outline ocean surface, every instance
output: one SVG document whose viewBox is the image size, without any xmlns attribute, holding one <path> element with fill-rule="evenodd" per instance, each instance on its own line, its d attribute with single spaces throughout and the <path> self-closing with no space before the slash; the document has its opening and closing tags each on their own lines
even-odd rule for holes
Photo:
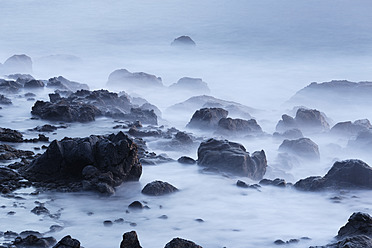
<svg viewBox="0 0 372 248">
<path fill-rule="evenodd" d="M 109 74 L 116 69 L 124 68 L 132 72 L 145 72 L 161 77 L 164 85 L 169 86 L 184 76 L 199 78 L 208 83 L 212 96 L 246 105 L 258 110 L 252 114 L 265 132 L 272 134 L 283 113 L 293 113 L 293 106 L 284 105 L 286 101 L 298 91 L 312 82 L 323 82 L 339 79 L 354 81 L 372 81 L 372 2 L 365 0 L 311 0 L 279 0 L 187 1 L 173 0 L 153 1 L 149 0 L 97 1 L 0 0 L 0 63 L 14 54 L 26 54 L 33 59 L 33 76 L 38 79 L 46 79 L 60 75 L 70 80 L 88 84 L 93 89 L 110 88 L 106 86 Z M 119 247 L 123 233 L 133 230 L 137 231 L 142 247 L 162 247 L 173 238 L 178 237 L 191 240 L 204 247 L 226 247 L 230 248 L 273 247 L 275 240 L 301 239 L 290 247 L 305 247 L 328 244 L 353 212 L 360 211 L 372 214 L 372 193 L 368 191 L 354 191 L 307 193 L 288 188 L 261 187 L 260 191 L 235 187 L 238 179 L 250 183 L 258 183 L 247 178 L 215 173 L 205 173 L 196 165 L 187 166 L 174 162 L 152 166 L 143 166 L 143 173 L 139 181 L 121 185 L 114 196 L 106 197 L 87 192 L 77 193 L 45 193 L 35 196 L 28 195 L 35 189 L 24 189 L 17 191 L 25 200 L 0 197 L 0 231 L 13 231 L 34 230 L 47 233 L 50 226 L 56 224 L 63 226 L 64 230 L 51 234 L 58 240 L 66 235 L 78 239 L 84 247 Z M 324 175 L 336 160 L 359 158 L 372 166 L 372 157 L 369 152 L 346 150 L 348 140 L 337 137 L 332 138 L 314 134 L 310 138 L 319 145 L 321 157 L 319 162 L 305 162 L 280 174 L 272 171 L 267 174 L 268 178 L 282 177 L 293 183 L 302 178 L 314 175 Z M 201 137 L 214 137 L 211 133 L 192 131 L 185 128 L 191 117 L 190 113 L 175 113 L 166 110 L 171 106 L 195 95 L 190 93 L 166 95 L 162 92 L 125 88 L 119 89 L 144 98 L 164 112 L 159 124 L 193 132 Z M 15 96 L 7 96 L 12 99 L 13 105 L 0 110 L 0 126 L 20 130 L 26 138 L 36 137 L 29 129 L 49 122 L 30 119 L 33 102 Z M 66 137 L 84 137 L 94 134 L 109 134 L 114 132 L 114 119 L 100 118 L 91 123 L 74 123 L 50 136 L 51 140 Z M 269 136 L 258 139 L 237 138 L 231 141 L 242 143 L 249 152 L 265 149 L 269 166 L 277 164 L 278 147 L 282 142 Z M 152 180 L 167 181 L 181 190 L 177 193 L 160 197 L 149 197 L 140 193 L 141 189 Z M 372 113 L 364 110 L 350 112 L 324 106 L 332 123 L 367 118 L 372 121 Z M 175 159 L 184 155 L 197 159 L 196 148 L 189 151 L 163 151 L 156 140 L 148 140 L 149 149 L 159 154 L 164 153 Z M 58 220 L 29 213 L 36 201 L 43 202 L 52 213 L 62 213 Z M 181 35 L 189 35 L 197 44 L 195 48 L 181 49 L 170 46 L 171 42 Z M 128 205 L 135 200 L 143 201 L 150 208 L 127 213 Z M 15 148 L 32 150 L 44 144 L 21 143 Z M 47 100 L 49 91 L 43 90 L 35 93 L 38 100 Z M 105 220 L 114 221 L 122 217 L 125 221 L 109 227 L 102 225 Z M 8 215 L 8 211 L 15 211 L 15 215 Z"/>
</svg>

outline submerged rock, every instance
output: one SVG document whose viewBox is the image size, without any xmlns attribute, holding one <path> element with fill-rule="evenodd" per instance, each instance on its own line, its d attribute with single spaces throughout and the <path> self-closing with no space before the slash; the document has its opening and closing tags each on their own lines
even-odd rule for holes
<svg viewBox="0 0 372 248">
<path fill-rule="evenodd" d="M 165 248 L 202 248 L 202 247 L 198 245 L 191 241 L 180 238 L 175 238 L 170 241 L 170 242 L 165 245 Z"/>
<path fill-rule="evenodd" d="M 158 181 L 154 181 L 150 183 L 149 183 L 143 188 L 142 193 L 148 195 L 156 196 L 163 195 L 171 193 L 178 191 L 178 189 L 172 185 L 166 182 Z"/>
<path fill-rule="evenodd" d="M 135 231 L 131 231 L 123 234 L 123 239 L 120 245 L 120 248 L 142 248 L 138 239 L 137 233 Z"/>
<path fill-rule="evenodd" d="M 266 171 L 267 164 L 265 152 L 263 150 L 254 152 L 251 156 L 241 144 L 230 142 L 227 140 L 222 140 L 210 139 L 206 141 L 201 143 L 198 149 L 198 164 L 205 167 L 214 168 L 224 171 L 230 172 L 242 176 L 246 176 L 254 180 L 261 180 Z"/>
<path fill-rule="evenodd" d="M 299 138 L 301 139 L 293 140 L 284 140 L 282 144 L 280 145 L 279 150 L 280 151 L 288 152 L 301 158 L 313 160 L 318 160 L 320 159 L 320 155 L 318 145 L 308 138 Z"/>
<path fill-rule="evenodd" d="M 298 189 L 308 191 L 316 191 L 328 189 L 372 189 L 372 169 L 369 165 L 364 162 L 360 160 L 353 159 L 351 160 L 346 160 L 339 162 L 335 162 L 332 167 L 324 177 L 317 176 L 309 177 L 308 178 L 299 180 L 294 186 Z"/>
<path fill-rule="evenodd" d="M 52 184 L 57 184 L 64 181 L 66 185 L 70 182 L 79 182 L 83 184 L 80 190 L 94 190 L 102 193 L 106 193 L 110 194 L 114 192 L 114 187 L 120 185 L 123 181 L 138 180 L 142 172 L 142 167 L 137 156 L 137 145 L 120 131 L 117 135 L 113 134 L 108 136 L 98 136 L 92 135 L 85 138 L 65 138 L 60 141 L 54 140 L 49 146 L 45 153 L 20 170 L 22 175 L 30 181 Z"/>
<path fill-rule="evenodd" d="M 226 118 L 229 112 L 221 108 L 203 108 L 201 109 L 196 111 L 187 125 L 188 128 L 209 129 L 215 129 L 218 125 L 219 121 L 223 118 Z"/>
<path fill-rule="evenodd" d="M 173 46 L 196 46 L 196 43 L 188 36 L 181 36 L 175 39 L 174 40 L 171 44 Z"/>
</svg>

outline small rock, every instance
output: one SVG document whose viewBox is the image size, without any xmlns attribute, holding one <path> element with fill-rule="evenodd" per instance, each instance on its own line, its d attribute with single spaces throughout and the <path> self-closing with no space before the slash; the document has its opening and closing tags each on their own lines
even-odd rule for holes
<svg viewBox="0 0 372 248">
<path fill-rule="evenodd" d="M 178 189 L 170 184 L 166 182 L 158 181 L 154 181 L 150 183 L 149 183 L 143 188 L 142 193 L 148 195 L 157 196 L 172 193 L 178 191 Z"/>
</svg>

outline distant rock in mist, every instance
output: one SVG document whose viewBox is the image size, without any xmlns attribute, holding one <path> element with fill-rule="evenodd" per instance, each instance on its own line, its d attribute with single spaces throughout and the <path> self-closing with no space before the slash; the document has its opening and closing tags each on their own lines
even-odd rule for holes
<svg viewBox="0 0 372 248">
<path fill-rule="evenodd" d="M 79 83 L 77 82 L 71 81 L 61 76 L 56 77 L 48 79 L 47 87 L 62 90 L 66 90 L 68 91 L 75 92 L 79 90 L 89 90 L 89 86 L 86 84 Z"/>
<path fill-rule="evenodd" d="M 32 61 L 30 57 L 24 54 L 20 54 L 22 55 L 14 55 L 7 59 L 4 63 L 0 68 L 2 74 L 6 74 L 23 73 L 32 73 L 33 70 L 32 65 Z"/>
<path fill-rule="evenodd" d="M 198 159 L 197 161 L 198 165 L 209 168 L 227 172 L 242 176 L 248 177 L 254 180 L 261 180 L 266 172 L 267 164 L 266 156 L 263 150 L 254 152 L 251 157 L 242 144 L 223 140 L 210 139 L 201 143 L 198 149 Z"/>
<path fill-rule="evenodd" d="M 171 44 L 171 46 L 182 46 L 191 47 L 196 46 L 196 43 L 188 36 L 181 36 L 175 39 L 174 40 Z"/>
<path fill-rule="evenodd" d="M 251 119 L 253 117 L 249 114 L 258 111 L 255 109 L 232 101 L 228 101 L 205 95 L 199 96 L 194 96 L 183 102 L 171 106 L 165 111 L 175 114 L 181 111 L 190 115 L 190 116 L 197 110 L 203 108 L 222 108 L 228 111 L 231 116 L 236 117 L 247 119 Z"/>
<path fill-rule="evenodd" d="M 329 131 L 330 127 L 329 123 L 327 122 L 327 118 L 324 114 L 317 110 L 313 109 L 299 108 L 296 113 L 295 119 L 287 114 L 282 115 L 282 120 L 279 121 L 275 129 L 279 132 L 284 132 L 288 130 L 295 129 L 299 129 L 302 131 L 318 132 L 322 132 Z"/>
<path fill-rule="evenodd" d="M 294 186 L 298 189 L 308 191 L 314 191 L 338 189 L 372 189 L 372 169 L 369 165 L 364 162 L 360 160 L 354 159 L 349 160 L 345 160 L 340 162 L 335 162 L 332 167 L 324 177 L 314 176 L 299 180 Z"/>
<path fill-rule="evenodd" d="M 179 91 L 197 92 L 199 94 L 209 94 L 210 92 L 210 90 L 206 82 L 205 82 L 200 78 L 196 78 L 184 77 L 180 79 L 179 78 L 178 82 L 173 84 L 169 86 L 169 89 Z"/>
<path fill-rule="evenodd" d="M 216 134 L 221 134 L 227 136 L 234 136 L 249 135 L 254 136 L 263 134 L 262 128 L 258 125 L 256 120 L 255 119 L 245 120 L 237 118 L 236 119 L 230 118 L 221 118 L 218 123 L 218 128 L 217 126 Z"/>
<path fill-rule="evenodd" d="M 290 105 L 307 105 L 323 109 L 325 107 L 341 109 L 347 110 L 351 110 L 355 111 L 354 107 L 358 105 L 358 109 L 363 106 L 368 107 L 372 102 L 372 82 L 353 82 L 345 80 L 332 80 L 334 81 L 319 83 L 313 82 L 304 88 L 300 90 L 286 102 Z"/>
<path fill-rule="evenodd" d="M 300 139 L 293 140 L 289 140 L 287 139 L 283 141 L 279 148 L 279 151 L 283 152 L 287 152 L 300 158 L 308 160 L 318 160 L 320 159 L 320 155 L 318 145 L 310 139 L 308 138 L 298 138 Z"/>
<path fill-rule="evenodd" d="M 340 122 L 333 126 L 330 130 L 332 134 L 335 134 L 344 136 L 349 137 L 358 135 L 360 132 L 364 132 L 370 130 L 372 130 L 372 126 L 369 120 L 367 119 L 361 119 L 353 122 L 350 121 Z"/>
<path fill-rule="evenodd" d="M 372 129 L 367 129 L 369 130 L 366 130 L 359 132 L 355 139 L 353 139 L 349 140 L 347 147 L 350 148 L 361 151 L 365 151 L 370 152 L 370 148 L 372 147 Z"/>
<path fill-rule="evenodd" d="M 133 88 L 143 89 L 144 88 L 159 88 L 164 87 L 161 78 L 154 75 L 143 72 L 136 72 L 132 73 L 125 69 L 120 69 L 116 70 L 110 74 L 108 79 L 107 86 L 112 87 L 123 90 Z"/>
<path fill-rule="evenodd" d="M 187 125 L 188 128 L 194 128 L 210 130 L 216 129 L 220 120 L 227 117 L 229 112 L 221 108 L 203 108 L 201 109 L 196 111 L 193 115 L 190 121 Z"/>
</svg>

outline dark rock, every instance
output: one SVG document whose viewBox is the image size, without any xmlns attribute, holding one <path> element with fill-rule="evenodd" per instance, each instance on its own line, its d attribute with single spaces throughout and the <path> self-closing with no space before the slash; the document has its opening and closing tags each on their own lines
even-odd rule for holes
<svg viewBox="0 0 372 248">
<path fill-rule="evenodd" d="M 118 69 L 111 73 L 109 76 L 107 84 L 108 86 L 121 87 L 122 89 L 126 87 L 139 88 L 158 87 L 163 87 L 162 79 L 153 75 L 142 72 L 136 72 L 132 73 L 125 69 Z"/>
<path fill-rule="evenodd" d="M 223 140 L 210 139 L 206 141 L 201 143 L 198 149 L 198 164 L 210 168 L 215 168 L 242 176 L 246 176 L 254 180 L 261 180 L 266 171 L 267 163 L 265 154 L 263 150 L 254 152 L 251 157 L 244 147 L 240 144 Z"/>
<path fill-rule="evenodd" d="M 29 89 L 44 88 L 45 85 L 43 81 L 39 80 L 32 80 L 30 81 L 29 81 L 24 84 L 24 88 Z"/>
<path fill-rule="evenodd" d="M 7 231 L 3 233 L 4 237 L 9 238 L 17 238 L 15 237 L 19 236 L 19 234 L 15 232 L 11 231 Z"/>
<path fill-rule="evenodd" d="M 69 235 L 67 235 L 58 242 L 53 248 L 80 248 L 80 242 L 76 239 L 71 238 L 71 236 Z"/>
<path fill-rule="evenodd" d="M 132 232 L 127 232 L 123 234 L 123 239 L 120 245 L 120 248 L 142 248 L 138 239 L 137 233 L 134 231 L 130 231 Z"/>
<path fill-rule="evenodd" d="M 283 132 L 287 130 L 296 128 L 303 131 L 320 132 L 329 131 L 330 127 L 328 123 L 324 114 L 315 109 L 311 109 L 299 108 L 296 113 L 295 119 L 287 115 L 282 115 L 282 120 L 279 121 L 275 129 L 279 132 Z"/>
<path fill-rule="evenodd" d="M 249 185 L 243 181 L 239 180 L 238 180 L 236 184 L 238 187 L 245 188 L 249 188 Z"/>
<path fill-rule="evenodd" d="M 154 111 L 154 110 L 151 109 L 151 110 L 139 108 L 131 108 L 129 113 L 127 114 L 117 116 L 130 121 L 140 121 L 143 123 L 147 124 L 156 125 L 158 124 L 157 120 L 157 116 Z M 114 116 L 111 117 L 115 117 L 115 114 Z"/>
<path fill-rule="evenodd" d="M 202 247 L 198 245 L 191 241 L 179 238 L 175 238 L 170 241 L 170 242 L 165 245 L 165 248 L 202 248 Z"/>
<path fill-rule="evenodd" d="M 86 84 L 84 84 L 67 80 L 67 79 L 61 76 L 57 77 L 51 78 L 48 80 L 47 87 L 54 88 L 61 90 L 65 90 L 73 92 L 75 92 L 79 90 L 89 90 L 89 86 Z"/>
<path fill-rule="evenodd" d="M 265 185 L 281 187 L 286 187 L 286 183 L 287 184 L 285 180 L 283 179 L 277 178 L 273 180 L 269 179 L 263 179 L 258 183 L 261 185 Z"/>
<path fill-rule="evenodd" d="M 175 136 L 174 137 L 174 141 L 176 141 L 183 145 L 189 145 L 193 144 L 194 141 L 193 140 L 192 136 L 188 134 L 185 132 L 177 132 Z"/>
<path fill-rule="evenodd" d="M 8 168 L 4 167 L 0 167 L 0 193 L 8 193 L 19 188 L 23 187 L 30 186 L 30 183 L 23 180 L 21 179 L 23 179 L 20 174 Z"/>
<path fill-rule="evenodd" d="M 282 240 L 278 239 L 279 240 L 275 240 L 274 243 L 274 244 L 279 245 L 283 245 L 287 243 Z"/>
<path fill-rule="evenodd" d="M 278 137 L 288 139 L 296 139 L 303 138 L 303 135 L 300 129 L 294 128 L 295 129 L 290 129 L 285 131 L 282 133 L 275 132 L 273 135 L 274 137 Z"/>
<path fill-rule="evenodd" d="M 319 160 L 320 158 L 319 150 L 318 145 L 308 138 L 299 138 L 301 139 L 293 140 L 284 140 L 282 144 L 280 145 L 279 150 L 280 151 L 288 152 L 301 158 L 313 160 Z"/>
<path fill-rule="evenodd" d="M 173 46 L 196 46 L 196 43 L 188 36 L 181 36 L 175 39 L 174 40 L 171 44 Z"/>
<path fill-rule="evenodd" d="M 32 129 L 32 130 L 40 132 L 53 132 L 57 130 L 58 128 L 58 127 L 48 124 L 46 124 L 42 126 L 37 126 L 36 128 Z"/>
<path fill-rule="evenodd" d="M 44 248 L 48 248 L 55 244 L 56 242 L 56 240 L 52 237 L 42 238 L 31 234 L 24 238 L 20 237 L 17 237 L 13 243 L 14 246 L 18 248 L 38 248 L 36 247 Z"/>
<path fill-rule="evenodd" d="M 23 74 L 18 73 L 14 74 L 10 74 L 6 76 L 8 79 L 17 80 L 15 81 L 23 85 L 27 82 L 28 82 L 35 79 L 32 75 L 28 74 Z"/>
<path fill-rule="evenodd" d="M 349 217 L 348 221 L 345 226 L 341 227 L 339 231 L 338 232 L 337 238 L 340 239 L 347 237 L 359 235 L 365 235 L 371 238 L 372 238 L 372 217 L 368 214 L 367 213 L 355 212 Z"/>
<path fill-rule="evenodd" d="M 202 81 L 202 79 L 200 78 L 196 78 L 184 77 L 180 79 L 179 78 L 178 82 L 169 86 L 170 89 L 175 90 L 182 91 L 197 92 L 201 94 L 209 94 L 210 92 L 210 90 L 206 82 Z"/>
<path fill-rule="evenodd" d="M 315 191 L 329 189 L 372 189 L 372 168 L 361 160 L 352 159 L 354 160 L 346 160 L 339 162 L 335 162 L 332 167 L 324 177 L 309 177 L 305 179 L 300 180 L 294 185 L 297 189 L 309 191 Z"/>
<path fill-rule="evenodd" d="M 4 63 L 2 67 L 3 73 L 7 74 L 18 73 L 32 73 L 32 61 L 30 57 L 26 55 L 22 54 L 23 55 L 14 55 L 7 59 Z"/>
<path fill-rule="evenodd" d="M 37 206 L 31 210 L 31 212 L 37 215 L 46 214 L 44 215 L 49 215 L 50 213 L 48 209 L 42 205 L 38 205 L 40 206 Z"/>
<path fill-rule="evenodd" d="M 364 132 L 369 130 L 372 129 L 372 125 L 370 123 L 368 119 L 360 119 L 362 120 L 357 120 L 353 122 L 349 121 L 344 122 L 340 122 L 335 125 L 331 128 L 331 133 L 347 136 L 354 136 L 361 132 Z"/>
<path fill-rule="evenodd" d="M 202 108 L 204 109 L 197 110 L 192 117 L 190 121 L 187 125 L 188 129 L 189 128 L 208 129 L 206 130 L 215 129 L 218 125 L 220 119 L 225 118 L 227 117 L 228 113 L 229 112 L 221 108 Z"/>
<path fill-rule="evenodd" d="M 113 225 L 113 222 L 110 220 L 105 220 L 103 223 L 104 226 L 109 227 Z"/>
<path fill-rule="evenodd" d="M 97 136 L 93 135 L 85 138 L 65 138 L 60 141 L 55 140 L 49 146 L 45 153 L 20 170 L 23 175 L 28 179 L 35 182 L 47 183 L 51 185 L 60 183 L 77 182 L 83 183 L 84 190 L 94 190 L 103 193 L 113 193 L 113 187 L 120 185 L 123 181 L 138 180 L 142 172 L 142 167 L 138 160 L 137 153 L 137 145 L 120 131 L 117 135 L 113 134 L 108 136 Z M 96 173 L 91 172 L 91 165 L 97 169 Z"/>
<path fill-rule="evenodd" d="M 33 156 L 35 154 L 31 151 L 18 150 L 9 145 L 4 144 L 0 144 L 0 161 L 3 160 L 11 160 L 19 158 L 29 158 Z"/>
<path fill-rule="evenodd" d="M 135 201 L 131 203 L 128 207 L 130 209 L 143 209 L 144 207 L 142 203 L 138 201 Z"/>
<path fill-rule="evenodd" d="M 12 103 L 12 101 L 8 98 L 1 94 L 0 95 L 0 104 L 3 105 L 11 105 Z"/>
<path fill-rule="evenodd" d="M 129 129 L 128 134 L 135 137 L 159 137 L 161 136 L 161 132 L 160 130 L 148 131 L 143 131 L 136 129 L 138 128 L 133 127 Z"/>
<path fill-rule="evenodd" d="M 148 195 L 156 196 L 163 195 L 171 193 L 178 191 L 178 189 L 172 185 L 166 182 L 158 181 L 154 181 L 150 183 L 149 183 L 143 188 L 142 193 Z"/>
<path fill-rule="evenodd" d="M 246 120 L 240 119 L 225 118 L 221 118 L 218 123 L 218 127 L 216 132 L 219 133 L 226 135 L 256 135 L 261 134 L 263 133 L 261 128 L 257 123 L 255 119 Z"/>
<path fill-rule="evenodd" d="M 14 142 L 16 143 L 23 142 L 23 136 L 19 131 L 10 129 L 8 128 L 1 128 L 0 126 L 0 141 L 7 142 Z"/>
<path fill-rule="evenodd" d="M 30 235 L 33 235 L 37 237 L 37 238 L 41 238 L 43 236 L 40 232 L 34 231 L 21 231 L 23 232 L 19 233 L 19 235 L 21 238 L 25 238 Z"/>
<path fill-rule="evenodd" d="M 196 164 L 196 160 L 195 160 L 191 158 L 186 156 L 184 156 L 180 157 L 177 161 L 180 163 L 185 164 Z"/>
<path fill-rule="evenodd" d="M 63 230 L 65 228 L 59 225 L 52 225 L 51 227 L 50 225 L 49 232 L 58 232 Z"/>
<path fill-rule="evenodd" d="M 23 85 L 14 81 L 10 81 L 2 79 L 0 79 L 0 92 L 8 93 L 9 94 L 13 94 L 18 93 L 21 88 L 23 88 Z"/>
</svg>

